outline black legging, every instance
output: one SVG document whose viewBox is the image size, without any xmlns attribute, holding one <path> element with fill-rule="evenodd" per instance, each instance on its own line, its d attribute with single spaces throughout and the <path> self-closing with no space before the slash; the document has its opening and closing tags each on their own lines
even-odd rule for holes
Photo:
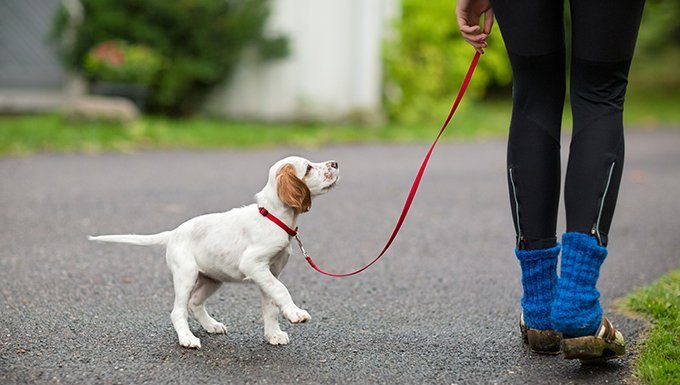
<svg viewBox="0 0 680 385">
<path fill-rule="evenodd" d="M 597 237 L 601 245 L 606 245 L 623 169 L 624 145 L 622 114 L 628 73 L 645 0 L 571 0 L 572 44 L 570 93 L 573 118 L 573 131 L 566 177 L 565 196 L 567 231 L 587 233 Z M 556 225 L 560 191 L 560 129 L 565 91 L 565 63 L 564 2 L 559 0 L 492 0 L 492 6 L 505 41 L 513 72 L 513 109 L 508 142 L 508 184 L 518 249 L 535 249 L 553 247 L 556 243 Z"/>
</svg>

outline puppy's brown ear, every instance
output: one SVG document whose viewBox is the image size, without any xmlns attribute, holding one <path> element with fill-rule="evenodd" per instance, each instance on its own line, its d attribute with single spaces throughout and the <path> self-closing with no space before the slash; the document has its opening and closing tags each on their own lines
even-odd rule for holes
<svg viewBox="0 0 680 385">
<path fill-rule="evenodd" d="M 291 208 L 295 209 L 298 214 L 309 211 L 311 207 L 311 192 L 304 182 L 296 176 L 294 165 L 289 164 L 285 164 L 279 171 L 277 175 L 277 192 L 280 200 Z"/>
</svg>

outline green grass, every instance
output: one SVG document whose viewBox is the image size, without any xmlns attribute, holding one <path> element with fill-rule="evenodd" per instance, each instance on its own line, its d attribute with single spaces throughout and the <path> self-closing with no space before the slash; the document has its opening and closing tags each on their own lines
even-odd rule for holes
<svg viewBox="0 0 680 385">
<path fill-rule="evenodd" d="M 125 125 L 108 122 L 78 122 L 69 120 L 57 115 L 8 116 L 0 117 L 0 156 L 28 154 L 36 152 L 53 151 L 99 152 L 104 151 L 129 151 L 141 149 L 204 148 L 230 148 L 284 146 L 315 147 L 332 144 L 384 142 L 427 142 L 433 139 L 448 108 L 447 104 L 432 107 L 432 122 L 417 124 L 390 124 L 377 127 L 366 127 L 358 125 L 314 124 L 282 124 L 248 123 L 218 120 L 205 118 L 173 119 L 158 117 L 145 117 L 136 122 Z M 463 102 L 449 129 L 445 133 L 443 140 L 506 136 L 512 107 L 508 100 L 481 103 Z M 680 128 L 680 94 L 673 96 L 630 96 L 624 117 L 629 126 L 644 127 L 668 126 Z M 571 126 L 569 114 L 565 112 L 564 127 Z"/>
<path fill-rule="evenodd" d="M 680 126 L 680 94 L 672 94 L 641 92 L 631 93 L 627 98 L 624 111 L 624 123 L 630 127 L 653 128 L 661 126 L 679 128 Z"/>
<path fill-rule="evenodd" d="M 376 127 L 365 127 L 357 125 L 313 124 L 276 124 L 235 122 L 204 118 L 172 119 L 157 117 L 145 117 L 138 121 L 125 125 L 109 122 L 82 122 L 70 121 L 58 115 L 35 115 L 31 116 L 10 116 L 0 117 L 0 155 L 13 155 L 28 154 L 38 151 L 76 151 L 80 152 L 125 151 L 155 148 L 203 148 L 291 146 L 314 147 L 332 144 L 367 142 L 407 142 L 432 140 L 438 129 L 438 123 L 417 125 L 393 124 Z M 501 135 L 505 132 L 509 115 L 509 107 L 505 105 L 487 104 L 473 108 L 475 112 L 462 112 L 445 134 L 445 138 L 465 138 Z M 446 112 L 439 111 L 437 116 Z"/>
<path fill-rule="evenodd" d="M 650 384 L 680 384 L 680 268 L 671 272 L 650 286 L 638 290 L 625 298 L 622 304 L 624 308 L 644 316 L 652 322 L 652 327 L 642 349 L 637 363 L 636 374 L 643 382 Z"/>
</svg>

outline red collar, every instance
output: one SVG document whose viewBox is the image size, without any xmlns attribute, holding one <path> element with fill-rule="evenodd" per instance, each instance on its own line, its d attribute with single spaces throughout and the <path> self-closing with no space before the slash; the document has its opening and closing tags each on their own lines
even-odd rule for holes
<svg viewBox="0 0 680 385">
<path fill-rule="evenodd" d="M 291 237 L 295 237 L 297 234 L 297 227 L 293 230 L 279 219 L 268 211 L 268 210 L 263 207 L 258 207 L 259 211 L 260 214 L 268 219 L 277 225 L 282 229 L 288 233 Z"/>
</svg>

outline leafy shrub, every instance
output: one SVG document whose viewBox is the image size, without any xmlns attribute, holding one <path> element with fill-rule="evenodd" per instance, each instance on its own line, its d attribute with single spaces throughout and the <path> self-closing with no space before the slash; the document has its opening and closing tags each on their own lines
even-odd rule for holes
<svg viewBox="0 0 680 385">
<path fill-rule="evenodd" d="M 386 78 L 385 97 L 387 112 L 391 118 L 404 121 L 414 121 L 433 118 L 433 114 L 441 114 L 439 107 L 453 98 L 474 54 L 474 49 L 462 39 L 458 30 L 455 14 L 455 0 L 402 0 L 402 16 L 396 25 L 395 38 L 387 43 L 385 49 L 385 74 Z M 489 86 L 495 84 L 502 85 L 509 84 L 512 76 L 504 45 L 497 26 L 495 25 L 488 39 L 488 47 L 481 59 L 470 86 L 468 97 L 481 97 Z"/>
<path fill-rule="evenodd" d="M 645 6 L 637 44 L 635 57 L 630 77 L 630 87 L 647 93 L 656 94 L 660 92 L 672 94 L 677 94 L 680 89 L 680 74 L 677 70 L 677 63 L 680 63 L 680 18 L 680 2 L 663 0 L 647 0 Z"/>
<path fill-rule="evenodd" d="M 148 47 L 141 45 L 130 45 L 125 42 L 116 40 L 108 40 L 93 47 L 87 54 L 83 64 L 83 68 L 88 78 L 104 81 L 150 85 L 161 68 L 161 57 Z"/>
<path fill-rule="evenodd" d="M 81 0 L 84 11 L 84 19 L 77 25 L 73 44 L 64 45 L 62 55 L 66 63 L 76 70 L 81 70 L 85 57 L 93 46 L 112 39 L 150 47 L 164 59 L 158 74 L 151 82 L 151 108 L 159 112 L 174 114 L 186 114 L 196 110 L 209 90 L 229 77 L 234 70 L 244 49 L 253 46 L 264 60 L 282 57 L 288 53 L 287 39 L 282 36 L 267 37 L 264 30 L 269 14 L 269 0 Z M 69 16 L 64 8 L 55 21 L 55 36 L 68 41 Z"/>
<path fill-rule="evenodd" d="M 657 0 L 647 0 L 644 8 L 642 23 L 638 37 L 638 53 L 653 54 L 666 49 L 676 48 L 680 47 L 680 23 L 677 22 L 680 17 L 680 3 L 675 1 Z"/>
<path fill-rule="evenodd" d="M 385 45 L 385 103 L 390 117 L 400 120 L 414 121 L 440 114 L 453 97 L 474 53 L 472 48 L 460 37 L 455 16 L 455 0 L 401 0 L 403 17 L 395 23 L 395 38 Z M 656 93 L 660 92 L 677 93 L 680 85 L 680 72 L 676 70 L 680 57 L 680 2 L 664 0 L 647 0 L 645 7 L 630 78 L 630 88 Z M 481 59 L 472 82 L 469 96 L 480 98 L 490 86 L 510 84 L 511 72 L 498 25 L 494 25 L 492 33 L 489 38 L 489 46 Z M 565 7 L 565 19 L 568 31 L 570 27 L 569 7 Z"/>
</svg>

